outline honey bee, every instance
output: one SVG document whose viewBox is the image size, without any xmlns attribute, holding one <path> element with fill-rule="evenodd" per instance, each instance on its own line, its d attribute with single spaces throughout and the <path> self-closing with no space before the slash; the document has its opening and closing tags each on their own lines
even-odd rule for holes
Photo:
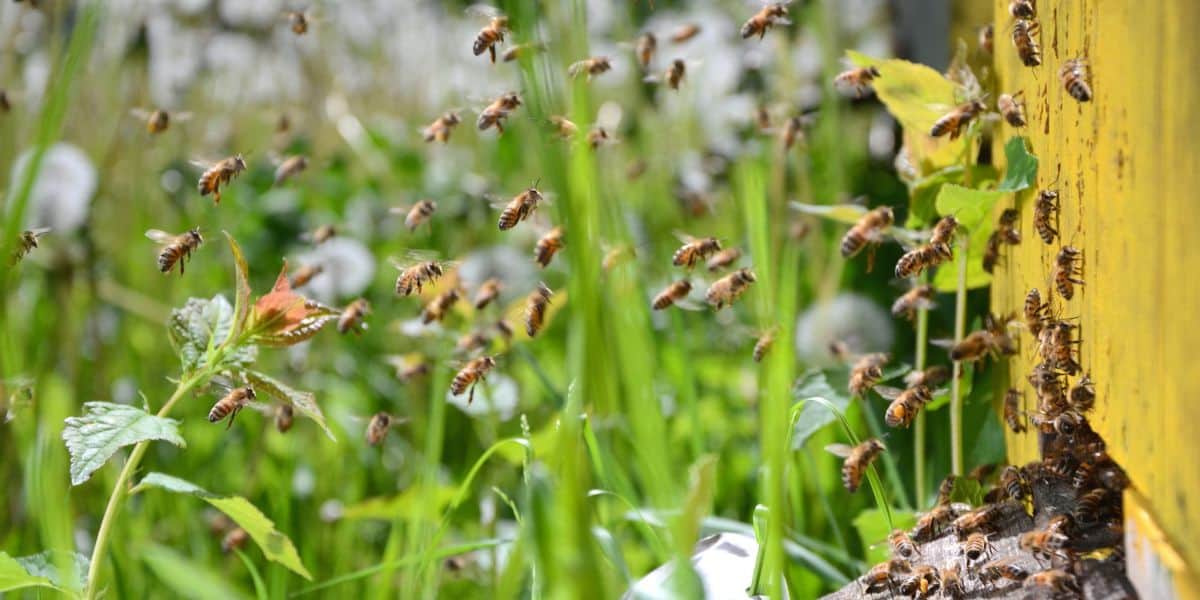
<svg viewBox="0 0 1200 600">
<path fill-rule="evenodd" d="M 1076 327 L 1065 321 L 1053 321 L 1046 324 L 1039 337 L 1039 353 L 1048 366 L 1064 371 L 1070 375 L 1074 375 L 1079 371 L 1080 367 L 1074 358 L 1074 346 L 1080 344 L 1079 340 L 1073 339 L 1073 331 Z"/>
<path fill-rule="evenodd" d="M 899 593 L 903 596 L 914 598 L 928 598 L 940 589 L 940 581 L 938 577 L 938 571 L 935 567 L 928 565 L 921 565 L 913 568 L 912 574 L 904 580 L 898 588 Z"/>
<path fill-rule="evenodd" d="M 1082 413 L 1090 411 L 1094 407 L 1095 399 L 1095 386 L 1089 374 L 1081 378 L 1071 389 L 1069 393 L 1070 402 L 1073 410 Z"/>
<path fill-rule="evenodd" d="M 698 24 L 690 23 L 681 26 L 673 32 L 670 37 L 670 41 L 675 44 L 680 44 L 690 40 L 700 33 L 701 28 Z"/>
<path fill-rule="evenodd" d="M 635 43 L 635 53 L 638 63 L 644 71 L 648 69 L 657 48 L 657 38 L 652 32 L 643 32 L 637 39 Z"/>
<path fill-rule="evenodd" d="M 869 353 L 858 358 L 852 367 L 849 379 L 849 390 L 852 395 L 862 397 L 881 380 L 883 375 L 882 368 L 890 359 L 890 355 L 883 353 Z"/>
<path fill-rule="evenodd" d="M 315 245 L 319 245 L 337 236 L 337 227 L 329 224 L 325 224 L 319 226 L 310 232 L 306 232 L 301 235 L 301 239 Z"/>
<path fill-rule="evenodd" d="M 564 233 L 563 228 L 560 226 L 552 229 L 540 238 L 535 245 L 535 261 L 539 266 L 543 268 L 547 267 L 555 255 L 563 246 L 563 239 Z"/>
<path fill-rule="evenodd" d="M 1026 326 L 1036 339 L 1039 337 L 1044 326 L 1048 319 L 1047 311 L 1049 310 L 1048 303 L 1043 303 L 1041 299 L 1039 290 L 1033 287 L 1027 294 L 1023 306 L 1023 313 Z"/>
<path fill-rule="evenodd" d="M 1050 569 L 1036 573 L 1024 580 L 1023 586 L 1031 588 L 1039 588 L 1050 592 L 1056 595 L 1082 595 L 1082 589 L 1074 575 L 1062 569 Z"/>
<path fill-rule="evenodd" d="M 480 285 L 476 292 L 473 303 L 476 310 L 481 310 L 499 297 L 501 286 L 500 280 L 496 278 L 489 278 Z"/>
<path fill-rule="evenodd" d="M 554 127 L 555 131 L 561 138 L 568 139 L 573 137 L 578 132 L 578 128 L 576 124 L 565 117 L 558 115 L 554 115 L 549 118 L 551 123 Z"/>
<path fill-rule="evenodd" d="M 906 278 L 918 275 L 924 270 L 941 264 L 947 260 L 939 249 L 929 244 L 925 244 L 903 254 L 896 263 L 895 272 L 896 278 Z"/>
<path fill-rule="evenodd" d="M 235 418 L 240 411 L 257 397 L 252 387 L 247 385 L 230 389 L 227 394 L 215 403 L 208 414 L 208 421 L 215 424 L 228 416 L 229 420 L 227 428 L 231 427 Z"/>
<path fill-rule="evenodd" d="M 901 390 L 884 386 L 879 386 L 874 389 L 885 398 L 892 400 L 885 412 L 885 423 L 890 427 L 909 427 L 919 412 L 928 402 L 932 400 L 933 394 L 930 389 L 922 385 L 917 385 Z"/>
<path fill-rule="evenodd" d="M 1001 231 L 993 231 L 986 242 L 985 249 L 982 259 L 982 264 L 984 271 L 990 274 L 994 272 L 995 267 L 998 263 L 1000 259 Z"/>
<path fill-rule="evenodd" d="M 606 143 L 613 141 L 608 132 L 604 127 L 596 126 L 588 132 L 587 141 L 589 147 L 594 150 Z"/>
<path fill-rule="evenodd" d="M 959 565 L 953 564 L 948 567 L 942 569 L 939 573 L 943 594 L 953 600 L 960 600 L 966 596 L 966 588 L 961 578 Z"/>
<path fill-rule="evenodd" d="M 1024 109 L 1024 103 L 1018 99 L 1023 95 L 1023 90 L 1014 95 L 1002 94 L 997 98 L 997 108 L 1005 120 L 1013 127 L 1023 127 L 1027 124 Z"/>
<path fill-rule="evenodd" d="M 774 343 L 775 339 L 775 328 L 771 328 L 761 334 L 755 344 L 752 353 L 753 362 L 760 362 L 770 350 Z"/>
<path fill-rule="evenodd" d="M 866 66 L 864 67 L 851 68 L 840 73 L 834 78 L 834 83 L 842 89 L 851 90 L 855 92 L 856 97 L 861 98 L 871 87 L 873 80 L 881 76 L 878 68 L 874 66 Z"/>
<path fill-rule="evenodd" d="M 525 312 L 525 325 L 528 336 L 532 338 L 541 330 L 544 324 L 545 314 L 550 302 L 552 291 L 543 283 L 539 283 L 537 288 L 529 295 Z"/>
<path fill-rule="evenodd" d="M 476 383 L 485 379 L 486 375 L 497 363 L 492 356 L 483 356 L 471 360 L 456 374 L 451 383 L 450 390 L 453 395 L 458 396 L 469 389 L 468 404 L 472 403 Z"/>
<path fill-rule="evenodd" d="M 1021 236 L 1015 227 L 1020 214 L 1014 209 L 1005 209 L 1001 214 L 998 221 L 997 232 L 1000 236 L 1001 241 L 1011 245 L 1019 244 L 1021 240 Z"/>
<path fill-rule="evenodd" d="M 727 305 L 731 305 L 748 287 L 756 281 L 756 275 L 749 268 L 742 268 L 715 281 L 706 292 L 706 301 L 718 311 Z"/>
<path fill-rule="evenodd" d="M 502 210 L 498 223 L 498 228 L 502 231 L 510 229 L 533 214 L 544 198 L 537 188 L 537 181 L 531 187 L 513 197 Z"/>
<path fill-rule="evenodd" d="M 405 212 L 405 225 L 411 233 L 422 225 L 428 223 L 434 213 L 437 211 L 438 205 L 434 200 L 424 199 L 417 202 L 411 207 L 406 210 L 402 208 L 392 209 L 393 212 Z"/>
<path fill-rule="evenodd" d="M 874 246 L 882 241 L 885 230 L 894 223 L 894 215 L 891 207 L 883 206 L 874 209 L 863 215 L 847 232 L 841 240 L 840 249 L 843 258 L 850 258 L 856 255 L 869 245 Z"/>
<path fill-rule="evenodd" d="M 722 247 L 718 239 L 713 237 L 701 238 L 694 238 L 689 236 L 679 235 L 685 243 L 674 252 L 671 263 L 675 266 L 682 266 L 689 269 L 693 268 L 698 262 L 721 251 Z"/>
<path fill-rule="evenodd" d="M 1054 278 L 1057 291 L 1066 300 L 1072 299 L 1074 294 L 1074 285 L 1083 285 L 1084 281 L 1079 278 L 1080 273 L 1078 263 L 1082 258 L 1082 252 L 1073 246 L 1066 246 L 1061 249 L 1056 257 L 1055 263 Z"/>
<path fill-rule="evenodd" d="M 865 471 L 886 448 L 882 442 L 875 438 L 871 438 L 853 447 L 842 444 L 834 444 L 827 446 L 826 450 L 837 456 L 844 457 L 842 472 L 842 481 L 847 490 L 851 493 L 856 492 L 860 485 Z"/>
<path fill-rule="evenodd" d="M 461 117 L 455 112 L 446 112 L 440 116 L 428 126 L 422 130 L 422 137 L 426 143 L 435 141 L 444 143 L 448 141 L 454 128 L 461 123 Z"/>
<path fill-rule="evenodd" d="M 284 15 L 288 22 L 293 33 L 297 35 L 303 35 L 307 33 L 311 22 L 311 17 L 306 11 L 286 11 Z"/>
<path fill-rule="evenodd" d="M 505 34 L 509 32 L 509 19 L 493 7 L 484 5 L 475 5 L 468 8 L 468 12 L 481 16 L 489 18 L 489 23 L 480 30 L 473 44 L 473 55 L 478 56 L 486 51 L 489 53 L 492 64 L 496 62 L 496 45 L 504 41 Z"/>
<path fill-rule="evenodd" d="M 933 300 L 935 292 L 932 286 L 925 284 L 915 286 L 895 300 L 891 308 L 891 313 L 895 316 L 913 320 L 919 310 L 928 310 L 935 306 Z"/>
<path fill-rule="evenodd" d="M 442 321 L 449 310 L 457 303 L 460 298 L 460 293 L 459 288 L 455 287 L 441 293 L 433 298 L 422 310 L 422 323 L 427 324 L 437 321 Z"/>
<path fill-rule="evenodd" d="M 597 76 L 611 70 L 612 66 L 610 59 L 604 56 L 595 56 L 573 63 L 568 66 L 568 75 L 573 78 L 577 77 L 581 74 L 586 74 L 589 82 L 593 76 Z"/>
<path fill-rule="evenodd" d="M 446 270 L 441 262 L 434 260 L 418 260 L 406 266 L 393 260 L 393 262 L 401 272 L 396 281 L 395 290 L 398 295 L 408 296 L 414 293 L 420 293 L 424 285 L 432 283 L 442 276 Z"/>
<path fill-rule="evenodd" d="M 757 35 L 761 40 L 770 28 L 777 25 L 785 26 L 791 23 L 787 18 L 789 14 L 786 4 L 791 2 L 773 2 L 765 5 L 745 22 L 741 28 L 740 35 L 744 39 Z"/>
<path fill-rule="evenodd" d="M 686 75 L 687 70 L 687 66 L 684 60 L 676 58 L 672 61 L 671 65 L 664 74 L 663 79 L 672 90 L 678 90 L 679 86 L 682 82 Z M 658 79 L 652 76 L 645 79 L 648 81 L 655 81 Z"/>
<path fill-rule="evenodd" d="M 292 276 L 290 284 L 293 288 L 302 287 L 308 283 L 314 278 L 322 273 L 325 268 L 321 265 L 305 265 L 298 269 Z"/>
<path fill-rule="evenodd" d="M 927 542 L 941 534 L 943 530 L 950 526 L 956 517 L 955 511 L 949 503 L 949 493 L 946 494 L 945 502 L 941 502 L 941 495 L 939 492 L 939 504 L 923 515 L 918 519 L 912 533 L 913 539 L 918 542 Z"/>
<path fill-rule="evenodd" d="M 227 184 L 234 178 L 243 172 L 247 167 L 242 154 L 220 160 L 207 167 L 200 177 L 198 183 L 198 189 L 202 197 L 213 194 L 214 204 L 219 204 L 221 198 L 220 187 Z"/>
<path fill-rule="evenodd" d="M 294 423 L 294 407 L 289 403 L 286 402 L 279 405 L 276 410 L 275 419 L 275 423 L 277 430 L 281 433 L 285 433 L 290 430 Z"/>
<path fill-rule="evenodd" d="M 419 358 L 414 360 L 401 357 L 401 358 L 391 360 L 397 371 L 397 376 L 401 381 L 407 382 L 430 373 L 431 368 L 430 364 L 424 360 Z"/>
<path fill-rule="evenodd" d="M 372 416 L 367 425 L 365 436 L 367 443 L 372 446 L 378 446 L 384 441 L 388 433 L 396 420 L 392 415 L 381 411 Z"/>
<path fill-rule="evenodd" d="M 937 490 L 935 503 L 938 505 L 945 505 L 950 503 L 953 495 L 953 490 L 960 476 L 950 472 L 940 483 Z"/>
<path fill-rule="evenodd" d="M 949 134 L 949 140 L 956 140 L 975 118 L 986 111 L 986 105 L 980 100 L 974 100 L 960 105 L 936 121 L 930 131 L 930 136 L 939 137 Z"/>
<path fill-rule="evenodd" d="M 176 113 L 173 115 L 167 111 L 160 109 L 156 109 L 151 111 L 138 108 L 129 111 L 132 116 L 144 122 L 148 133 L 153 134 L 160 134 L 168 130 L 172 122 L 183 122 L 191 119 L 192 113 Z"/>
<path fill-rule="evenodd" d="M 498 97 L 490 104 L 481 111 L 477 119 L 477 127 L 481 132 L 495 126 L 499 133 L 503 134 L 503 121 L 523 103 L 516 92 L 509 92 Z"/>
<path fill-rule="evenodd" d="M 793 147 L 797 140 L 803 140 L 804 136 L 803 129 L 805 125 L 804 118 L 797 116 L 793 116 L 786 120 L 780 135 L 784 149 L 789 150 Z"/>
<path fill-rule="evenodd" d="M 514 333 L 511 327 L 505 319 L 498 319 L 494 325 L 494 327 L 501 336 L 506 342 L 511 340 Z"/>
<path fill-rule="evenodd" d="M 888 537 L 888 543 L 893 555 L 906 560 L 910 560 L 921 554 L 917 545 L 906 531 L 899 529 L 894 529 Z"/>
<path fill-rule="evenodd" d="M 975 466 L 966 476 L 967 478 L 978 482 L 982 484 L 997 470 L 997 464 L 993 463 L 985 463 Z"/>
<path fill-rule="evenodd" d="M 21 260 L 34 249 L 39 247 L 39 240 L 42 236 L 51 231 L 51 228 L 34 228 L 36 229 L 26 230 L 21 233 L 16 245 L 17 246 L 11 259 L 10 264 L 15 264 Z"/>
<path fill-rule="evenodd" d="M 304 156 L 296 155 L 288 158 L 282 161 L 277 168 L 274 174 L 274 185 L 280 185 L 292 177 L 307 169 L 308 165 L 308 160 Z"/>
<path fill-rule="evenodd" d="M 859 584 L 867 594 L 879 592 L 885 589 L 894 589 L 894 576 L 912 571 L 909 562 L 899 559 L 892 559 L 875 565 L 859 579 Z"/>
<path fill-rule="evenodd" d="M 1022 413 L 1020 409 L 1021 394 L 1016 388 L 1011 388 L 1005 393 L 1004 404 L 1004 420 L 1013 433 L 1022 433 L 1027 430 Z"/>
<path fill-rule="evenodd" d="M 475 330 L 460 337 L 456 343 L 456 351 L 462 353 L 468 353 L 478 349 L 486 348 L 491 342 L 491 336 L 485 331 L 479 330 Z"/>
<path fill-rule="evenodd" d="M 979 29 L 978 36 L 978 44 L 980 49 L 985 53 L 990 56 L 994 53 L 994 26 L 991 24 L 987 24 Z"/>
<path fill-rule="evenodd" d="M 502 58 L 503 62 L 511 62 L 519 59 L 528 53 L 540 52 L 545 50 L 545 45 L 541 43 L 526 43 L 512 46 L 502 54 Z"/>
<path fill-rule="evenodd" d="M 1080 102 L 1089 102 L 1093 95 L 1092 90 L 1088 81 L 1089 78 L 1087 64 L 1085 60 L 1077 58 L 1065 62 L 1059 71 L 1059 76 L 1066 90 L 1072 98 Z"/>
<path fill-rule="evenodd" d="M 990 556 L 992 552 L 992 546 L 986 535 L 979 532 L 975 532 L 970 534 L 962 545 L 961 552 L 966 558 L 968 565 Z"/>
<path fill-rule="evenodd" d="M 1066 559 L 1067 555 L 1064 551 L 1070 538 L 1062 534 L 1043 530 L 1041 531 L 1032 531 L 1021 534 L 1018 543 L 1019 548 L 1030 553 L 1040 561 L 1044 559 L 1049 561 L 1056 557 Z"/>
<path fill-rule="evenodd" d="M 1098 523 L 1105 514 L 1110 493 L 1108 489 L 1101 487 L 1090 490 L 1079 497 L 1075 508 L 1071 514 L 1074 521 L 1085 526 Z"/>
<path fill-rule="evenodd" d="M 0 88 L 0 113 L 7 113 L 11 111 L 12 105 L 8 94 L 6 90 Z"/>
<path fill-rule="evenodd" d="M 950 349 L 950 359 L 957 362 L 972 362 L 980 360 L 988 355 L 995 356 L 993 337 L 991 333 L 985 330 L 977 330 L 969 334 Z"/>
<path fill-rule="evenodd" d="M 919 385 L 934 389 L 946 382 L 950 379 L 951 374 L 950 369 L 943 365 L 935 365 L 922 370 L 914 370 L 907 374 L 904 379 L 907 386 L 915 386 Z"/>
<path fill-rule="evenodd" d="M 1043 241 L 1047 244 L 1052 244 L 1058 232 L 1054 225 L 1057 221 L 1058 209 L 1058 193 L 1050 190 L 1044 190 L 1039 193 L 1034 206 L 1034 227 Z"/>
<path fill-rule="evenodd" d="M 165 274 L 170 273 L 174 266 L 178 263 L 181 276 L 184 272 L 186 262 L 194 251 L 203 243 L 203 239 L 197 227 L 180 234 L 171 234 L 155 229 L 150 229 L 145 233 L 146 237 L 162 246 L 157 259 L 158 269 Z"/>
<path fill-rule="evenodd" d="M 993 586 L 1002 579 L 1006 579 L 1022 583 L 1029 575 L 1028 570 L 1018 564 L 1015 557 L 1006 557 L 991 561 L 980 567 L 977 573 L 977 577 L 982 583 Z"/>
<path fill-rule="evenodd" d="M 684 279 L 669 284 L 666 288 L 656 295 L 651 303 L 653 310 L 661 310 L 670 307 L 680 300 L 687 297 L 692 289 L 692 285 L 688 280 Z"/>
<path fill-rule="evenodd" d="M 1004 509 L 1002 504 L 995 503 L 982 506 L 960 516 L 953 521 L 952 528 L 960 540 L 966 540 L 971 533 L 982 531 L 989 532 L 996 530 L 996 524 Z"/>
<path fill-rule="evenodd" d="M 226 533 L 221 542 L 221 548 L 222 552 L 227 554 L 235 550 L 239 550 L 244 548 L 249 538 L 248 532 L 240 527 L 235 527 Z"/>
<path fill-rule="evenodd" d="M 1023 504 L 1027 498 L 1031 498 L 1032 492 L 1028 482 L 1026 481 L 1019 468 L 1009 465 L 1001 472 L 1000 479 L 1000 486 L 1005 492 L 1010 500 L 1014 500 Z"/>
<path fill-rule="evenodd" d="M 706 266 L 709 272 L 716 272 L 727 267 L 736 261 L 742 256 L 742 252 L 739 248 L 731 247 L 719 251 L 712 255 L 707 261 Z"/>
<path fill-rule="evenodd" d="M 1014 18 L 1023 19 L 1032 19 L 1036 18 L 1036 0 L 1011 0 L 1009 4 L 1009 12 Z"/>
<path fill-rule="evenodd" d="M 370 312 L 370 307 L 368 301 L 362 298 L 358 298 L 352 302 L 343 310 L 338 319 L 337 324 L 337 329 L 340 334 L 344 334 L 350 331 L 354 331 L 357 334 L 367 327 L 363 321 Z"/>
<path fill-rule="evenodd" d="M 1040 31 L 1040 23 L 1035 20 L 1017 19 L 1014 24 L 1012 35 L 1013 43 L 1023 64 L 1028 67 L 1035 67 L 1042 63 L 1040 48 L 1035 38 Z"/>
</svg>

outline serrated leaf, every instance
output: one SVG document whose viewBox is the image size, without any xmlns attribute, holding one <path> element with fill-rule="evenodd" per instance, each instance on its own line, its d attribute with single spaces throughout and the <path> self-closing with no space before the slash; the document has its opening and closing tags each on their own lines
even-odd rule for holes
<svg viewBox="0 0 1200 600">
<path fill-rule="evenodd" d="M 248 267 L 241 248 L 231 234 L 224 232 L 230 246 L 235 262 L 236 295 L 232 325 L 229 336 L 223 339 L 224 344 L 231 344 L 244 329 L 246 321 L 250 312 L 250 300 L 251 290 L 248 277 Z"/>
<path fill-rule="evenodd" d="M 245 375 L 257 392 L 266 394 L 282 402 L 288 402 L 304 416 L 316 422 L 331 440 L 337 441 L 327 424 L 323 413 L 315 400 L 315 395 L 310 392 L 297 390 L 272 377 L 260 372 L 252 370 L 245 370 Z"/>
<path fill-rule="evenodd" d="M 26 569 L 18 560 L 3 552 L 0 552 L 0 593 L 30 587 L 40 587 L 57 588 L 48 578 L 31 574 Z"/>
<path fill-rule="evenodd" d="M 187 445 L 179 433 L 176 420 L 153 416 L 136 407 L 106 402 L 89 402 L 84 404 L 85 415 L 78 417 L 68 417 L 62 435 L 70 455 L 70 469 L 72 485 L 79 485 L 88 480 L 93 472 L 98 469 L 122 447 L 148 440 L 163 440 L 182 447 Z"/>
<path fill-rule="evenodd" d="M 935 172 L 913 183 L 910 189 L 910 207 L 905 227 L 909 229 L 921 229 L 929 226 L 937 220 L 938 216 L 935 204 L 936 198 L 943 184 L 948 183 L 960 183 L 963 178 L 964 170 L 961 165 L 955 165 Z"/>
<path fill-rule="evenodd" d="M 890 551 L 886 540 L 891 531 L 888 524 L 887 515 L 876 507 L 862 511 L 854 520 L 853 524 L 859 535 L 863 545 L 867 550 L 867 561 L 871 564 L 876 564 L 888 558 Z M 891 511 L 893 527 L 901 529 L 910 529 L 916 524 L 916 513 L 899 509 L 892 507 Z"/>
<path fill-rule="evenodd" d="M 55 586 L 66 589 L 75 590 L 83 590 L 86 584 L 86 576 L 90 562 L 89 558 L 79 553 L 71 553 L 70 558 L 73 562 L 73 580 L 65 583 L 54 560 L 53 551 L 44 551 L 39 553 L 22 557 L 14 558 L 25 570 L 30 575 L 47 579 Z"/>
<path fill-rule="evenodd" d="M 169 336 L 180 357 L 184 372 L 190 372 L 207 367 L 206 358 L 211 350 L 223 343 L 234 329 L 234 309 L 222 295 L 216 295 L 212 299 L 190 298 L 182 307 L 172 310 L 168 325 Z M 247 344 L 226 352 L 219 368 L 245 367 L 253 363 L 257 357 L 257 347 Z"/>
<path fill-rule="evenodd" d="M 1026 138 L 1018 136 L 1010 139 L 1005 145 L 1006 167 L 1005 176 L 998 189 L 1001 191 L 1012 192 L 1023 190 L 1032 186 L 1036 180 L 1039 163 L 1037 156 L 1029 153 Z"/>
<path fill-rule="evenodd" d="M 823 398 L 832 404 L 840 411 L 845 412 L 850 402 L 849 395 L 837 391 L 829 384 L 826 373 L 818 370 L 809 370 L 798 379 L 793 389 L 793 398 L 801 403 L 792 433 L 792 449 L 801 449 L 812 435 L 834 421 L 836 417 L 826 406 L 816 402 L 805 402 L 807 398 L 818 397 Z"/>
<path fill-rule="evenodd" d="M 133 493 L 137 493 L 148 487 L 158 487 L 173 492 L 193 495 L 201 498 L 228 516 L 248 533 L 269 560 L 279 563 L 309 580 L 313 578 L 304 566 L 290 538 L 276 529 L 274 523 L 245 498 L 239 496 L 215 494 L 185 480 L 157 472 L 153 472 L 145 476 L 135 488 Z"/>
<path fill-rule="evenodd" d="M 168 547 L 150 543 L 137 552 L 150 569 L 176 597 L 189 598 L 200 600 L 215 600 L 245 598 L 249 596 L 228 583 L 229 577 Z"/>
</svg>

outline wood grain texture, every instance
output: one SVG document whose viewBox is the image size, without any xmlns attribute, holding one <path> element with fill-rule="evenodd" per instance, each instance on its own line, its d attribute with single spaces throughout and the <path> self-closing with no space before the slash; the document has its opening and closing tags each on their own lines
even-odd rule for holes
<svg viewBox="0 0 1200 600">
<path fill-rule="evenodd" d="M 1183 576 L 1194 582 L 1200 558 L 1200 402 L 1195 396 L 1195 378 L 1200 372 L 1200 355 L 1194 343 L 1200 335 L 1200 250 L 1189 227 L 1200 205 L 1200 85 L 1194 75 L 1194 61 L 1200 54 L 1200 1 L 1039 0 L 1043 65 L 1033 68 L 1022 67 L 1012 43 L 1008 0 L 994 0 L 996 25 L 995 64 L 1001 92 L 1025 91 L 1028 126 L 1019 131 L 1002 124 L 995 137 L 994 155 L 1003 160 L 1002 143 L 1014 134 L 1028 136 L 1032 152 L 1041 159 L 1037 188 L 1060 191 L 1060 240 L 1046 246 L 1032 228 L 1033 189 L 1016 197 L 1024 242 L 1010 249 L 998 270 L 991 294 L 995 312 L 1019 311 L 1026 291 L 1036 286 L 1044 296 L 1052 286 L 1052 259 L 1062 245 L 1071 244 L 1083 250 L 1083 286 L 1069 302 L 1054 294 L 1054 313 L 1079 320 L 1082 341 L 1080 361 L 1096 382 L 1097 408 L 1088 418 L 1109 444 L 1110 453 L 1126 468 L 1147 509 L 1185 563 Z M 1057 74 L 1064 61 L 1079 57 L 1089 61 L 1094 101 L 1080 104 L 1066 93 Z M 1012 386 L 1026 391 L 1026 410 L 1035 409 L 1034 395 L 1023 377 L 1034 363 L 1035 346 L 1027 334 L 1010 372 Z M 1037 457 L 1034 437 L 1009 435 L 1010 459 L 1019 464 Z"/>
</svg>

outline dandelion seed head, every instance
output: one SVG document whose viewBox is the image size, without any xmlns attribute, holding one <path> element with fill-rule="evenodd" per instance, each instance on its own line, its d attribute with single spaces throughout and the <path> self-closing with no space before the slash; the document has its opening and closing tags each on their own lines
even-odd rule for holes
<svg viewBox="0 0 1200 600">
<path fill-rule="evenodd" d="M 798 357 L 806 363 L 821 367 L 827 367 L 840 364 L 830 351 L 830 344 L 836 341 L 845 343 L 853 354 L 889 351 L 893 343 L 894 333 L 891 318 L 885 310 L 870 300 L 857 294 L 843 293 L 828 301 L 811 306 L 798 319 L 796 333 L 796 345 Z"/>
<path fill-rule="evenodd" d="M 81 227 L 86 221 L 97 185 L 97 171 L 92 162 L 81 149 L 68 143 L 56 143 L 46 151 L 39 172 L 36 176 L 26 212 L 25 227 L 49 227 L 57 233 L 71 232 Z M 32 149 L 21 154 L 15 162 L 11 172 L 10 181 L 21 182 L 32 157 Z"/>
</svg>

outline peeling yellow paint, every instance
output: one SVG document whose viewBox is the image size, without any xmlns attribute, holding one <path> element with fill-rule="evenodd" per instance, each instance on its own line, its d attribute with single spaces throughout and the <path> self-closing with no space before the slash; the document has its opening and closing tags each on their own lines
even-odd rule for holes
<svg viewBox="0 0 1200 600">
<path fill-rule="evenodd" d="M 1003 161 L 1002 143 L 1013 135 L 1026 135 L 1040 162 L 1038 188 L 1060 191 L 1059 241 L 1044 245 L 1032 227 L 1032 190 L 1014 199 L 1021 213 L 1022 244 L 1011 248 L 997 270 L 991 298 L 997 312 L 1019 311 L 1026 291 L 1036 286 L 1045 298 L 1052 287 L 1052 258 L 1064 244 L 1081 248 L 1084 285 L 1068 303 L 1054 293 L 1053 312 L 1081 324 L 1081 363 L 1096 382 L 1097 408 L 1089 419 L 1107 441 L 1111 455 L 1127 469 L 1146 510 L 1170 547 L 1160 547 L 1159 556 L 1181 556 L 1180 572 L 1194 590 L 1200 556 L 1200 387 L 1200 242 L 1192 233 L 1200 208 L 1200 81 L 1194 71 L 1200 49 L 1200 1 L 1135 2 L 1131 0 L 1042 0 L 1038 5 L 1043 65 L 1031 69 L 1021 65 L 1012 43 L 1008 0 L 993 0 L 996 21 L 995 64 L 1001 92 L 1025 91 L 1028 126 L 1018 131 L 1003 123 L 996 136 L 993 154 Z M 1084 57 L 1090 64 L 1094 101 L 1080 104 L 1066 93 L 1057 75 L 1062 63 Z M 1024 377 L 1035 361 L 1028 334 L 1010 375 L 1012 385 L 1026 391 L 1025 409 L 1033 410 L 1036 401 Z M 1009 436 L 1010 459 L 1020 463 L 1037 457 L 1033 435 Z"/>
</svg>

